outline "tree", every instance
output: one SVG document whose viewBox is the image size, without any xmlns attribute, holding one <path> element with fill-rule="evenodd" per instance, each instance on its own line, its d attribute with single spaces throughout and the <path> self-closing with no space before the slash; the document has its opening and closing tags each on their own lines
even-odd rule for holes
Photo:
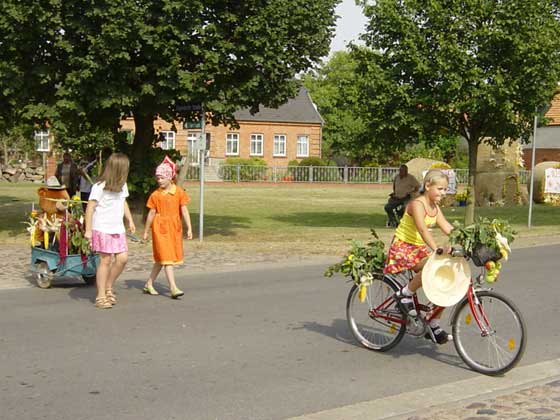
<svg viewBox="0 0 560 420">
<path fill-rule="evenodd" d="M 363 145 L 357 143 L 355 139 L 362 136 L 366 126 L 360 117 L 358 98 L 358 92 L 359 86 L 356 79 L 356 63 L 348 52 L 340 51 L 334 53 L 330 59 L 320 66 L 318 70 L 307 73 L 303 78 L 303 83 L 309 91 L 324 121 L 322 152 L 324 157 L 331 159 L 337 156 L 345 156 L 351 161 L 360 163 L 373 157 Z"/>
<path fill-rule="evenodd" d="M 152 122 L 158 116 L 170 121 L 196 116 L 178 112 L 177 105 L 202 102 L 213 124 L 235 124 L 233 113 L 242 106 L 257 111 L 260 104 L 267 106 L 278 106 L 296 93 L 295 75 L 311 67 L 327 54 L 335 23 L 334 9 L 339 0 L 250 0 L 239 2 L 216 0 L 104 0 L 93 2 L 85 0 L 67 1 L 48 0 L 40 3 L 53 18 L 49 25 L 57 27 L 48 43 L 42 47 L 50 52 L 44 57 L 49 64 L 36 70 L 47 80 L 56 80 L 53 91 L 54 99 L 49 96 L 44 106 L 53 112 L 49 117 L 54 129 L 70 131 L 83 121 L 102 132 L 107 129 L 117 132 L 120 118 L 124 115 L 133 115 L 136 128 L 134 142 L 130 150 L 134 171 L 144 171 L 150 174 L 154 170 L 143 165 L 145 155 L 156 140 Z M 12 56 L 7 57 L 8 65 L 14 63 L 19 75 L 23 77 L 29 73 L 17 49 L 17 44 L 23 36 L 12 28 L 31 27 L 34 17 L 19 10 L 34 4 L 36 14 L 40 15 L 39 5 L 30 0 L 6 0 L 7 6 L 19 18 L 4 23 L 11 36 L 8 44 L 0 40 L 0 49 L 10 49 Z M 40 51 L 41 35 L 32 32 L 29 36 L 30 50 Z M 0 79 L 2 89 L 15 87 L 22 77 L 7 80 Z M 28 101 L 39 92 L 34 89 L 22 98 Z"/>
<path fill-rule="evenodd" d="M 363 83 L 361 99 L 365 113 L 362 118 L 369 123 L 369 129 L 378 134 L 374 138 L 387 143 L 410 144 L 439 135 L 460 135 L 467 139 L 469 146 L 469 197 L 465 222 L 474 220 L 474 195 L 478 146 L 483 141 L 498 146 L 511 139 L 529 140 L 536 108 L 550 100 L 560 76 L 560 29 L 557 4 L 548 0 L 433 0 L 429 1 L 409 0 L 379 0 L 373 3 L 360 1 L 370 22 L 363 37 L 365 47 L 356 47 L 353 53 L 358 63 L 358 72 Z"/>
</svg>

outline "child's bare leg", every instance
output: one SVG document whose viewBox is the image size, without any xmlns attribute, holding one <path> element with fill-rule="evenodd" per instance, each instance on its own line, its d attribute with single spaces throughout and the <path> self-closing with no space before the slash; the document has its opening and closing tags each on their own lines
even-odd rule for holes
<svg viewBox="0 0 560 420">
<path fill-rule="evenodd" d="M 145 285 L 145 287 L 153 287 L 153 283 L 154 283 L 161 270 L 162 266 L 159 262 L 154 262 L 150 275 Z"/>
<path fill-rule="evenodd" d="M 109 272 L 106 285 L 106 289 L 112 289 L 114 283 L 118 277 L 122 272 L 127 262 L 128 258 L 128 252 L 123 252 L 121 253 L 115 254 L 115 260 L 112 265 Z"/>
<path fill-rule="evenodd" d="M 408 285 L 408 289 L 414 294 L 422 285 L 422 271 L 418 271 L 420 272 L 416 272 L 413 278 Z"/>
<path fill-rule="evenodd" d="M 108 278 L 110 270 L 111 254 L 100 253 L 100 260 L 98 268 L 97 266 L 96 278 L 97 294 L 96 298 L 106 298 L 105 292 Z"/>
<path fill-rule="evenodd" d="M 173 265 L 164 265 L 164 269 L 166 277 L 168 281 L 170 290 L 173 291 L 177 289 L 177 286 L 175 280 L 174 273 L 174 269 Z"/>
</svg>

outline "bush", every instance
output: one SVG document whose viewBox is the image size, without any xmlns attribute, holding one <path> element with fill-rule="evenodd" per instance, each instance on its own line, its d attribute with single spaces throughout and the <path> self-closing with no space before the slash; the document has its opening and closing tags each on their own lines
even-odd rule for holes
<svg viewBox="0 0 560 420">
<path fill-rule="evenodd" d="M 252 158 L 248 159 L 242 158 L 227 158 L 222 165 L 221 171 L 224 180 L 237 181 L 261 181 L 267 179 L 267 164 L 265 160 L 261 158 Z M 238 166 L 239 168 L 239 178 L 238 175 Z"/>
<path fill-rule="evenodd" d="M 299 164 L 299 166 L 327 166 L 327 163 L 322 159 L 318 157 L 309 157 L 302 159 Z"/>
</svg>

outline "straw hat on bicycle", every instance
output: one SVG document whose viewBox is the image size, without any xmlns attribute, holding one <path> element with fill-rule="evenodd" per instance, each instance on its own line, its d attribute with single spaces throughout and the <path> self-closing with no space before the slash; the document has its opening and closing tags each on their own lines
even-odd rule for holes
<svg viewBox="0 0 560 420">
<path fill-rule="evenodd" d="M 422 287 L 427 298 L 436 305 L 446 307 L 454 305 L 460 301 L 465 295 L 468 289 L 470 283 L 471 273 L 469 264 L 464 258 L 452 257 L 446 254 L 438 255 L 435 251 L 429 258 L 422 271 Z"/>
</svg>

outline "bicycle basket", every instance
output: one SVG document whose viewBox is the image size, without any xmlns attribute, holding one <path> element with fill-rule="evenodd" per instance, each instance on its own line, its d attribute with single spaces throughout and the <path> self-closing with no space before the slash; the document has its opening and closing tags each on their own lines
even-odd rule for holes
<svg viewBox="0 0 560 420">
<path fill-rule="evenodd" d="M 491 261 L 497 261 L 501 259 L 501 254 L 494 249 L 489 247 L 486 245 L 480 243 L 475 245 L 471 254 L 471 258 L 473 262 L 476 266 L 484 266 L 486 262 Z"/>
</svg>

